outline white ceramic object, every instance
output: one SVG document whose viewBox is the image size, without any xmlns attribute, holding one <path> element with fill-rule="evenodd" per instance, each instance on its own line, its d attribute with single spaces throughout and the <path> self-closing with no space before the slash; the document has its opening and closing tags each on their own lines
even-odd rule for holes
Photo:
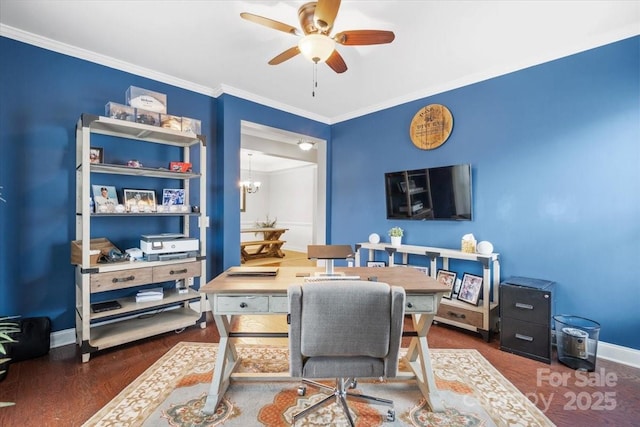
<svg viewBox="0 0 640 427">
<path fill-rule="evenodd" d="M 392 246 L 401 246 L 402 236 L 391 236 L 391 242 Z"/>
<path fill-rule="evenodd" d="M 488 255 L 492 253 L 494 248 L 492 244 L 488 241 L 482 241 L 477 244 L 476 250 L 478 254 Z"/>
<path fill-rule="evenodd" d="M 380 237 L 377 233 L 373 233 L 369 235 L 369 242 L 373 244 L 376 244 L 380 242 Z"/>
</svg>

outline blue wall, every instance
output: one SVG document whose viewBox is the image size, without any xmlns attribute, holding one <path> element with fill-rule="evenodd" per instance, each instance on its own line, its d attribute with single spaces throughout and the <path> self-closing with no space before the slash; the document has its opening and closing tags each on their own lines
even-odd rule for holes
<svg viewBox="0 0 640 427">
<path fill-rule="evenodd" d="M 110 101 L 124 103 L 126 90 L 131 84 L 168 94 L 168 113 L 202 119 L 202 132 L 213 145 L 212 119 L 215 115 L 215 99 L 134 75 L 48 51 L 5 38 L 0 38 L 0 49 L 3 59 L 0 69 L 0 185 L 4 186 L 3 197 L 8 203 L 0 203 L 0 313 L 27 316 L 50 316 L 54 332 L 75 326 L 75 302 L 74 269 L 70 262 L 70 241 L 75 239 L 75 126 L 82 113 L 104 115 L 104 105 Z M 133 218 L 114 225 L 112 221 L 92 221 L 92 237 L 107 237 L 122 249 L 139 245 L 136 241 L 143 232 L 154 232 L 143 218 Z M 110 138 L 98 136 L 92 139 L 92 145 L 105 146 L 105 160 L 114 162 L 137 158 L 144 163 L 151 159 L 140 157 L 141 152 L 135 142 L 108 146 Z M 115 183 L 118 190 L 125 187 L 124 180 Z M 110 234 L 103 234 L 106 226 Z"/>
<path fill-rule="evenodd" d="M 602 324 L 600 340 L 640 349 L 639 285 L 640 267 L 640 37 L 631 39 L 341 123 L 332 128 L 332 236 L 347 242 L 363 242 L 372 231 L 389 241 L 386 230 L 397 225 L 405 229 L 404 243 L 459 249 L 461 235 L 472 233 L 480 240 L 490 240 L 501 255 L 502 278 L 517 275 L 556 281 L 556 311 L 592 318 Z M 468 222 L 386 220 L 384 172 L 470 162 L 473 172 L 473 221 Z M 427 151 L 416 149 L 409 138 L 409 123 L 418 109 L 433 103 L 447 105 L 454 117 L 454 128 L 448 141 L 438 149 Z M 458 273 L 473 272 L 474 265 L 458 263 Z"/>
<path fill-rule="evenodd" d="M 74 176 L 75 124 L 81 112 L 102 114 L 106 101 L 122 101 L 129 84 L 167 93 L 170 113 L 203 119 L 203 133 L 208 137 L 209 203 L 210 229 L 208 237 L 209 276 L 239 262 L 239 192 L 235 190 L 239 176 L 240 120 L 245 120 L 329 140 L 328 241 L 335 243 L 364 242 L 372 231 L 385 236 L 391 225 L 404 227 L 406 243 L 456 248 L 463 233 L 474 233 L 479 240 L 490 240 L 502 257 L 502 276 L 521 275 L 557 281 L 557 311 L 590 317 L 602 323 L 601 340 L 640 350 L 639 323 L 640 288 L 635 280 L 640 274 L 640 172 L 639 37 L 330 126 L 227 95 L 217 99 L 0 37 L 3 60 L 0 69 L 0 180 L 7 203 L 0 203 L 0 313 L 50 316 L 56 331 L 74 327 L 73 267 L 69 264 L 69 241 L 74 239 Z M 385 220 L 384 172 L 458 163 L 473 164 L 474 220 L 470 222 L 417 222 Z M 420 151 L 412 145 L 408 135 L 409 122 L 419 108 L 432 103 L 445 104 L 454 114 L 454 129 L 447 143 L 434 151 Z M 455 264 L 459 272 L 472 271 L 475 266 Z"/>
<path fill-rule="evenodd" d="M 225 142 L 217 146 L 216 153 L 224 167 L 219 168 L 217 175 L 220 185 L 215 192 L 219 197 L 220 202 L 215 209 L 216 217 L 221 219 L 222 223 L 218 224 L 221 231 L 218 235 L 212 236 L 216 243 L 214 250 L 216 271 L 221 271 L 231 266 L 240 264 L 240 216 L 239 212 L 240 198 L 240 193 L 237 189 L 240 178 L 240 158 L 241 120 L 247 121 L 293 132 L 299 133 L 326 140 L 330 139 L 330 126 L 248 101 L 229 95 L 223 95 L 218 99 L 219 105 L 219 113 L 217 118 L 218 128 L 218 140 Z"/>
</svg>

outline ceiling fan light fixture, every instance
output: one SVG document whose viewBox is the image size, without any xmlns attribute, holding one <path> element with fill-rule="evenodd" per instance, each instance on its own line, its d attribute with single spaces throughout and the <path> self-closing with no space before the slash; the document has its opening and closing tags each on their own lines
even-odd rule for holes
<svg viewBox="0 0 640 427">
<path fill-rule="evenodd" d="M 331 55 L 335 49 L 335 41 L 331 38 L 322 34 L 309 34 L 302 38 L 301 39 L 298 44 L 298 48 L 303 55 L 314 63 L 318 63 L 325 62 Z"/>
<path fill-rule="evenodd" d="M 308 151 L 312 149 L 315 144 L 314 142 L 301 140 L 297 144 L 300 149 L 304 151 Z"/>
</svg>

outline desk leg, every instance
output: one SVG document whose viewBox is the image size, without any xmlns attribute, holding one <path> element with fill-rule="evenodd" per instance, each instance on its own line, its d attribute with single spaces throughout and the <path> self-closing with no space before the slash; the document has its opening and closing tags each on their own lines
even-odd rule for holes
<svg viewBox="0 0 640 427">
<path fill-rule="evenodd" d="M 225 316 L 214 315 L 214 319 L 220 335 L 220 341 L 214 370 L 214 374 L 212 379 L 209 392 L 204 406 L 202 412 L 206 414 L 213 414 L 229 385 L 230 381 L 230 377 L 238 361 L 237 353 L 234 345 L 229 337 L 230 325 L 229 319 Z"/>
<path fill-rule="evenodd" d="M 433 412 L 442 412 L 445 410 L 440 396 L 436 387 L 434 375 L 426 336 L 433 320 L 434 314 L 426 315 L 428 314 L 417 315 L 412 315 L 413 324 L 418 336 L 413 338 L 407 351 L 406 360 L 414 374 L 419 387 L 428 404 Z"/>
</svg>

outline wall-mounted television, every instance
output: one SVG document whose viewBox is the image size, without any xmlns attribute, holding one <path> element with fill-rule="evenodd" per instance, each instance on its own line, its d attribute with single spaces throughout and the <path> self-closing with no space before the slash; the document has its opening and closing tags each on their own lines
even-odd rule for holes
<svg viewBox="0 0 640 427">
<path fill-rule="evenodd" d="M 387 219 L 438 220 L 472 220 L 472 190 L 471 165 L 467 164 L 454 165 L 385 173 Z"/>
</svg>

